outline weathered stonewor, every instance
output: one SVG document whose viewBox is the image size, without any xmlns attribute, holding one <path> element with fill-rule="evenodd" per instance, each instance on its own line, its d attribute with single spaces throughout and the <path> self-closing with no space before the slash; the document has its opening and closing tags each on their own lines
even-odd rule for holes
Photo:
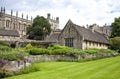
<svg viewBox="0 0 120 79">
<path fill-rule="evenodd" d="M 26 67 L 30 65 L 31 65 L 31 63 L 27 61 L 26 62 L 23 60 L 19 60 L 15 61 L 7 61 L 7 62 L 4 66 L 5 70 L 13 72 L 25 67 Z"/>
<path fill-rule="evenodd" d="M 73 60 L 78 59 L 78 57 L 71 56 L 61 55 L 31 55 L 30 57 L 29 55 L 29 59 L 31 62 L 36 61 L 57 61 L 55 60 L 60 59 Z"/>
<path fill-rule="evenodd" d="M 32 55 L 25 57 L 27 60 L 23 60 L 11 61 L 7 61 L 7 65 L 6 63 L 4 67 L 6 67 L 8 70 L 13 72 L 25 67 L 29 66 L 30 64 L 31 66 L 31 62 L 38 61 L 55 61 L 59 59 L 61 59 L 73 61 L 80 60 L 81 58 L 84 59 L 88 59 L 97 58 L 98 57 L 99 58 L 104 57 L 102 58 L 106 57 L 115 56 L 119 54 L 117 53 L 98 53 L 94 54 L 84 54 L 76 56 L 72 56 L 60 55 Z"/>
</svg>

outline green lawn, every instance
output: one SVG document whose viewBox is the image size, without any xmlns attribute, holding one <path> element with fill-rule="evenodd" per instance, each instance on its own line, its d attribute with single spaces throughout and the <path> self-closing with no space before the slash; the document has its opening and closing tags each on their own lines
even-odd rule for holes
<svg viewBox="0 0 120 79">
<path fill-rule="evenodd" d="M 5 79 L 120 79 L 120 56 L 116 56 L 118 57 L 107 58 L 94 61 L 84 62 L 83 63 L 77 62 L 46 62 L 38 63 L 39 67 L 40 67 L 41 71 L 35 72 L 28 74 L 21 75 L 7 78 Z"/>
</svg>

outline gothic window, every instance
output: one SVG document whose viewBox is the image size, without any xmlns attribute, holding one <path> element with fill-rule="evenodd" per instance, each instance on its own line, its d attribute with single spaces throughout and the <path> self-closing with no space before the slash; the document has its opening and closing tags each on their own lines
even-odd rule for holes
<svg viewBox="0 0 120 79">
<path fill-rule="evenodd" d="M 9 20 L 7 20 L 6 22 L 6 26 L 8 29 L 9 25 Z"/>
<path fill-rule="evenodd" d="M 73 38 L 65 38 L 65 46 L 72 47 L 73 47 Z"/>
</svg>

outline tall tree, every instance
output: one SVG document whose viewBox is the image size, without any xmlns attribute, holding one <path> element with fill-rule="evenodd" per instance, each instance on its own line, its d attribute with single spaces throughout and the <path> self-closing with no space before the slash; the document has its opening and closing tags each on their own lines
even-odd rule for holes
<svg viewBox="0 0 120 79">
<path fill-rule="evenodd" d="M 47 19 L 46 19 L 42 16 L 36 16 L 34 20 L 33 19 L 33 23 L 31 27 L 30 25 L 27 29 L 28 38 L 30 39 L 39 40 L 43 40 L 51 31 L 51 26 Z"/>
<path fill-rule="evenodd" d="M 116 18 L 115 19 L 111 26 L 112 28 L 111 37 L 113 37 L 120 36 L 120 17 Z"/>
</svg>

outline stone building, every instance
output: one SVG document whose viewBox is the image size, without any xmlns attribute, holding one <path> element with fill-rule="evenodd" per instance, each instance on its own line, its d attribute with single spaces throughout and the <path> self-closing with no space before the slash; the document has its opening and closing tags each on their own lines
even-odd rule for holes
<svg viewBox="0 0 120 79">
<path fill-rule="evenodd" d="M 0 29 L 0 41 L 5 41 L 6 43 L 6 41 L 10 43 L 17 42 L 19 39 L 19 34 L 17 30 L 10 30 Z"/>
<path fill-rule="evenodd" d="M 92 48 L 107 49 L 109 44 L 109 42 L 107 38 L 102 34 L 98 32 L 93 29 L 90 29 L 83 27 L 80 26 L 75 24 L 70 20 L 69 20 L 62 31 L 61 32 L 58 37 L 58 43 L 61 45 L 63 45 L 75 48 L 85 49 Z"/>
<path fill-rule="evenodd" d="M 52 18 L 51 17 L 50 13 L 47 14 L 47 19 L 51 25 L 51 29 L 54 30 L 59 29 L 59 17 L 56 17 L 56 19 Z"/>
<path fill-rule="evenodd" d="M 108 26 L 105 24 L 104 26 L 100 26 L 96 24 L 95 24 L 88 26 L 88 29 L 93 29 L 98 32 L 106 36 L 106 37 L 110 37 L 111 35 L 111 30 L 110 26 Z"/>
<path fill-rule="evenodd" d="M 26 38 L 26 28 L 33 23 L 32 22 L 31 20 L 28 20 L 28 16 L 27 14 L 26 19 L 22 18 L 25 16 L 22 14 L 22 17 L 18 17 L 18 12 L 16 12 L 16 16 L 13 15 L 13 11 L 11 9 L 11 14 L 6 14 L 5 12 L 5 8 L 2 8 L 1 6 L 0 19 L 0 29 L 7 30 L 14 30 L 18 31 L 20 39 L 21 38 Z"/>
</svg>

